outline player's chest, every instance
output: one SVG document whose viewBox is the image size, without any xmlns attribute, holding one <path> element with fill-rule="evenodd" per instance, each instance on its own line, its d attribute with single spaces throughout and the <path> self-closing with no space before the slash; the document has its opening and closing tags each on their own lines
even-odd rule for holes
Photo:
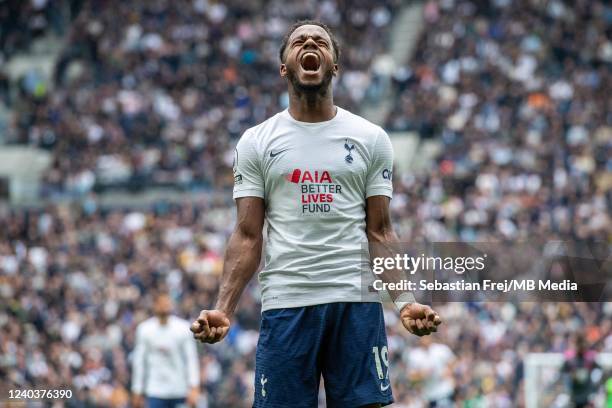
<svg viewBox="0 0 612 408">
<path fill-rule="evenodd" d="M 148 338 L 148 344 L 149 348 L 153 351 L 159 356 L 164 356 L 168 358 L 172 356 L 175 352 L 177 348 L 177 340 L 175 336 L 171 333 L 165 331 L 161 333 L 157 333 L 153 335 Z"/>
<path fill-rule="evenodd" d="M 359 140 L 348 135 L 337 134 L 324 136 L 318 135 L 306 135 L 299 137 L 289 135 L 275 139 L 266 147 L 263 172 L 266 182 L 271 185 L 278 183 L 311 184 L 347 184 L 352 185 L 361 183 L 365 181 L 369 159 L 366 148 Z"/>
</svg>

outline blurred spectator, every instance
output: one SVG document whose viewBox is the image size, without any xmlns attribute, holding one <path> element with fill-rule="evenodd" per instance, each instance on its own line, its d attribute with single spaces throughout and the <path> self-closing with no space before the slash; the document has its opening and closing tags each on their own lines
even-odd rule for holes
<svg viewBox="0 0 612 408">
<path fill-rule="evenodd" d="M 77 0 L 66 1 L 34 0 L 1 0 L 0 5 L 0 61 L 7 59 L 20 50 L 27 51 L 33 40 L 41 36 L 50 29 L 57 35 L 62 35 L 69 20 L 66 15 L 71 11 L 75 11 L 81 1 Z M 74 9 L 66 8 L 68 3 L 74 3 Z"/>
</svg>

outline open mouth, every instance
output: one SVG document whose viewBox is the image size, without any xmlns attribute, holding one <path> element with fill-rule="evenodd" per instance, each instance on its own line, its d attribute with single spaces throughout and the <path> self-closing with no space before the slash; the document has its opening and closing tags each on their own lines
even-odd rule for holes
<svg viewBox="0 0 612 408">
<path fill-rule="evenodd" d="M 306 52 L 302 57 L 300 63 L 303 70 L 309 72 L 317 72 L 320 67 L 320 61 L 319 57 L 316 53 L 310 52 Z"/>
</svg>

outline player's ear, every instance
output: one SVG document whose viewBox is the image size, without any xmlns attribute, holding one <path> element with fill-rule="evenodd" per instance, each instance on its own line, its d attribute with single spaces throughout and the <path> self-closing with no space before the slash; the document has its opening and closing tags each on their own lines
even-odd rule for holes
<svg viewBox="0 0 612 408">
<path fill-rule="evenodd" d="M 336 63 L 334 63 L 333 68 L 333 76 L 336 76 L 338 74 L 339 70 L 339 65 Z"/>
<path fill-rule="evenodd" d="M 287 71 L 286 65 L 285 64 L 281 64 L 279 70 L 281 78 L 282 77 L 286 77 Z"/>
</svg>

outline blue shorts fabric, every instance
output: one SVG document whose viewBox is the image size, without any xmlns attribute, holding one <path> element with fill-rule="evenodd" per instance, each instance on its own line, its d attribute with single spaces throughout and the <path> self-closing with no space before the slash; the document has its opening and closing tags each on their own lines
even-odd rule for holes
<svg viewBox="0 0 612 408">
<path fill-rule="evenodd" d="M 303 307 L 267 310 L 263 312 L 256 354 L 256 367 L 254 408 L 317 408 L 320 378 L 323 377 L 328 408 L 350 408 L 379 403 L 383 406 L 393 402 L 388 371 L 388 351 L 382 307 L 380 303 L 345 303 L 325 304 Z"/>
<path fill-rule="evenodd" d="M 164 398 L 146 397 L 146 404 L 147 408 L 179 408 L 186 407 L 186 398 L 169 398 L 171 399 Z"/>
</svg>

